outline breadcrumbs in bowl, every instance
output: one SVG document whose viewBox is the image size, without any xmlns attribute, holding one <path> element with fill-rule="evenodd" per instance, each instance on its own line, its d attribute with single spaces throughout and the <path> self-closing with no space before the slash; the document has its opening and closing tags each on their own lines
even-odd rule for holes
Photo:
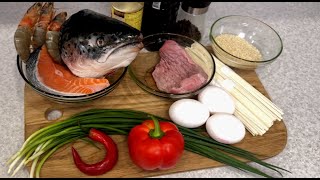
<svg viewBox="0 0 320 180">
<path fill-rule="evenodd" d="M 212 45 L 213 51 L 216 57 L 223 62 L 229 66 L 241 69 L 254 69 L 262 66 L 272 62 L 281 54 L 283 48 L 282 41 L 280 37 L 276 31 L 268 25 L 259 20 L 250 17 L 237 15 L 232 15 L 230 16 L 226 16 L 219 19 L 214 22 L 211 28 L 210 34 L 210 38 Z"/>
</svg>

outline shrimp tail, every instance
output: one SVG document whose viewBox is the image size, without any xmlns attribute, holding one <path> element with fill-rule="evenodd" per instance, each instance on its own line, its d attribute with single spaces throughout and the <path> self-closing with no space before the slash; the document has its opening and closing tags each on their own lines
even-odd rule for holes
<svg viewBox="0 0 320 180">
<path fill-rule="evenodd" d="M 47 28 L 51 21 L 53 17 L 55 12 L 54 9 L 54 3 L 52 2 L 46 2 L 43 6 L 41 10 L 41 12 L 39 20 L 35 25 L 34 34 L 33 33 L 32 43 L 32 47 L 35 49 L 41 46 L 45 43 L 46 39 L 46 34 Z"/>
<path fill-rule="evenodd" d="M 46 34 L 46 42 L 47 50 L 48 52 L 55 62 L 61 63 L 62 62 L 61 59 L 59 50 L 58 45 L 60 37 L 60 32 L 56 31 L 48 31 Z"/>
<path fill-rule="evenodd" d="M 30 28 L 24 27 L 18 27 L 16 31 L 15 30 L 14 38 L 14 42 L 17 53 L 22 61 L 25 62 L 26 62 L 30 55 L 30 49 L 31 39 L 32 33 Z"/>
<path fill-rule="evenodd" d="M 55 62 L 60 63 L 62 63 L 59 48 L 60 30 L 62 25 L 65 21 L 67 16 L 67 13 L 66 12 L 62 12 L 58 14 L 57 14 L 49 25 L 47 30 L 46 37 L 46 42 L 47 50 L 48 52 Z"/>
<path fill-rule="evenodd" d="M 34 26 L 38 20 L 40 15 L 40 11 L 42 6 L 42 2 L 36 2 L 30 7 L 24 15 L 20 22 L 16 31 L 15 30 L 14 39 L 14 43 L 17 53 L 23 62 L 26 62 L 30 55 L 30 51 L 31 39 L 34 30 Z"/>
</svg>

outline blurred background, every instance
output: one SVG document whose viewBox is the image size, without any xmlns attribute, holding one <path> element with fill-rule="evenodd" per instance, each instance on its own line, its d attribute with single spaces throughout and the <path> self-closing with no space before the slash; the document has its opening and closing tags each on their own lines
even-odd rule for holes
<svg viewBox="0 0 320 180">
<path fill-rule="evenodd" d="M 265 161 L 290 170 L 292 174 L 286 173 L 284 177 L 320 177 L 320 101 L 319 95 L 320 89 L 320 54 L 318 53 L 320 45 L 320 3 L 314 2 L 211 2 L 204 16 L 204 27 L 201 42 L 204 46 L 210 44 L 208 35 L 213 22 L 219 18 L 228 15 L 244 15 L 256 18 L 268 24 L 278 32 L 283 41 L 284 49 L 278 60 L 264 68 L 255 70 L 272 100 L 276 104 L 285 112 L 284 121 L 288 130 L 288 144 L 282 153 Z M 28 8 L 34 2 L 0 2 L 0 41 L 1 45 L 0 86 L 0 135 L 3 137 L 0 142 L 1 151 L 0 156 L 0 177 L 8 177 L 6 172 L 5 161 L 20 147 L 24 140 L 24 92 L 24 82 L 17 71 L 16 62 L 16 54 L 13 42 L 13 36 L 19 22 Z M 223 167 L 161 176 L 162 177 L 252 177 L 254 176 L 230 167 Z M 82 9 L 87 8 L 111 16 L 111 2 L 56 2 L 55 7 L 60 11 L 67 11 L 68 16 Z M 18 173 L 15 177 L 28 177 L 28 172 L 25 170 Z"/>
</svg>

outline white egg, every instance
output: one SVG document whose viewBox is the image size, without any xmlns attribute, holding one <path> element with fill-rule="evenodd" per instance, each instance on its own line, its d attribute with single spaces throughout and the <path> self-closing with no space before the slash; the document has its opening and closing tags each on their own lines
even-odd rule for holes
<svg viewBox="0 0 320 180">
<path fill-rule="evenodd" d="M 182 100 L 178 100 L 171 105 L 169 109 L 169 115 L 171 119 L 171 120 L 177 124 L 187 128 L 194 128 L 199 127 L 205 124 L 210 115 L 210 113 L 207 107 L 198 101 L 193 99 L 180 99 Z"/>
<path fill-rule="evenodd" d="M 213 86 L 208 86 L 201 92 L 200 92 L 198 96 L 198 100 L 202 103 L 207 106 L 211 114 L 218 113 L 224 113 L 233 114 L 235 111 L 235 103 L 231 95 L 230 95 L 223 89 L 219 87 Z"/>
<path fill-rule="evenodd" d="M 245 127 L 241 121 L 236 117 L 234 115 L 223 113 L 216 113 L 216 114 L 209 117 L 206 123 L 206 128 L 207 132 L 210 136 L 212 138 L 219 142 L 227 144 L 232 144 L 240 142 L 245 136 Z"/>
</svg>

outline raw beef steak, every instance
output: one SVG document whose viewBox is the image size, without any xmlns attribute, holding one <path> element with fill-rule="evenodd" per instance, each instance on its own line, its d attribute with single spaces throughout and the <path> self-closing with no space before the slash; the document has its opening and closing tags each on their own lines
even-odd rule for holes
<svg viewBox="0 0 320 180">
<path fill-rule="evenodd" d="M 179 44 L 172 40 L 167 40 L 164 44 L 159 51 L 160 58 L 160 62 L 155 66 L 155 69 L 152 74 L 153 77 L 159 90 L 164 91 L 168 93 L 173 93 L 177 94 L 186 93 L 193 91 L 197 89 L 207 82 L 208 76 L 200 66 L 195 63 L 187 53 L 184 48 L 179 45 Z"/>
</svg>

